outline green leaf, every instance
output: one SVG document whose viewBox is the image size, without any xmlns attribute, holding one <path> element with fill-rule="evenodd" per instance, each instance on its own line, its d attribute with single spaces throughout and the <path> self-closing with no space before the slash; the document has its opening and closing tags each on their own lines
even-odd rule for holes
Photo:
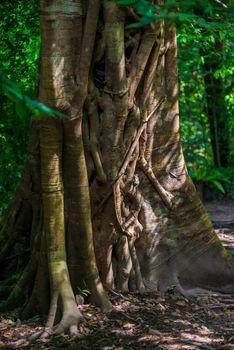
<svg viewBox="0 0 234 350">
<path fill-rule="evenodd" d="M 225 191 L 222 185 L 219 181 L 215 180 L 212 181 L 212 182 L 224 195 Z"/>
<path fill-rule="evenodd" d="M 137 3 L 139 1 L 137 0 L 117 0 L 117 4 L 120 6 L 130 6 Z"/>
<path fill-rule="evenodd" d="M 24 120 L 27 119 L 29 112 L 28 114 L 29 110 L 27 108 L 26 103 L 22 101 L 23 102 L 19 101 L 20 102 L 16 103 L 16 111 L 17 115 L 22 119 L 20 120 Z"/>
<path fill-rule="evenodd" d="M 30 98 L 22 93 L 18 85 L 15 83 L 11 81 L 5 76 L 4 75 L 2 70 L 0 68 L 0 77 L 2 84 L 2 88 L 8 98 L 9 98 L 14 102 L 16 103 L 16 110 L 18 115 L 22 118 L 24 118 L 27 113 L 27 109 L 31 111 L 31 112 L 35 114 L 35 116 L 40 117 L 44 114 L 50 115 L 53 117 L 61 118 L 65 118 L 67 117 L 63 114 L 37 101 Z"/>
<path fill-rule="evenodd" d="M 9 325 L 13 325 L 14 323 L 14 321 L 10 319 L 8 320 L 7 321 L 8 326 Z"/>
</svg>

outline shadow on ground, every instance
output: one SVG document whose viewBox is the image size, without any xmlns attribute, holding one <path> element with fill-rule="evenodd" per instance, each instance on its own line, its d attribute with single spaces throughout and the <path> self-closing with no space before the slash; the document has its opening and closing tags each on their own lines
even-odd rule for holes
<svg viewBox="0 0 234 350">
<path fill-rule="evenodd" d="M 232 295 L 227 295 L 211 292 L 198 298 L 197 303 L 192 303 L 180 295 L 172 294 L 161 295 L 157 293 L 147 293 L 141 294 L 127 293 L 123 294 L 112 292 L 110 296 L 114 309 L 110 314 L 102 314 L 99 309 L 89 304 L 79 306 L 86 319 L 79 327 L 79 336 L 70 339 L 67 335 L 54 337 L 45 341 L 39 340 L 33 344 L 25 342 L 22 346 L 18 340 L 25 339 L 35 332 L 42 330 L 41 321 L 35 318 L 21 324 L 16 313 L 5 314 L 0 317 L 0 349 L 56 349 L 103 350 L 154 349 L 168 350 L 197 349 L 219 350 L 226 349 L 234 349 L 234 290 Z M 234 253 L 234 201 L 228 206 L 210 202 L 207 207 L 219 235 L 224 244 L 230 253 Z"/>
</svg>

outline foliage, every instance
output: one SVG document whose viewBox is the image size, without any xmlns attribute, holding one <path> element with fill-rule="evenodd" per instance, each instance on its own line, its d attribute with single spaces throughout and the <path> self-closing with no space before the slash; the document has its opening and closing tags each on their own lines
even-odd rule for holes
<svg viewBox="0 0 234 350">
<path fill-rule="evenodd" d="M 233 7 L 228 5 L 224 2 L 217 0 L 182 0 L 178 2 L 177 0 L 166 0 L 161 4 L 155 4 L 155 2 L 149 2 L 146 0 L 117 0 L 118 6 L 131 6 L 134 10 L 140 17 L 136 23 L 130 25 L 129 27 L 141 27 L 162 19 L 178 24 L 186 22 L 196 21 L 200 25 L 207 28 L 211 30 L 216 28 L 216 23 L 205 19 L 204 14 L 209 16 L 220 11 L 226 13 L 230 16 L 232 15 Z M 219 26 L 220 29 L 220 23 Z"/>
<path fill-rule="evenodd" d="M 232 169 L 230 168 L 222 169 L 221 167 L 220 169 L 211 167 L 196 167 L 198 168 L 193 168 L 190 170 L 190 174 L 193 179 L 194 180 L 198 182 L 200 181 L 207 184 L 213 188 L 214 188 L 224 194 L 225 194 L 225 184 L 229 185 L 231 183 L 230 179 L 233 175 Z"/>
<path fill-rule="evenodd" d="M 39 55 L 40 41 L 38 9 L 36 0 L 26 1 L 20 0 L 16 2 L 12 1 L 2 0 L 0 4 L 1 21 L 0 22 L 0 55 L 1 69 L 6 73 L 6 77 L 12 81 L 16 82 L 23 94 L 31 98 L 35 96 L 35 92 L 37 77 L 37 62 Z M 9 100 L 2 90 L 0 92 L 0 106 L 1 110 L 0 117 L 0 146 L 1 150 L 0 161 L 1 165 L 0 180 L 0 190 L 1 204 L 0 211 L 6 207 L 12 192 L 20 177 L 24 162 L 27 146 L 29 121 L 31 112 L 25 109 L 24 117 L 19 119 L 15 117 L 16 111 L 19 107 L 13 101 Z"/>
<path fill-rule="evenodd" d="M 4 75 L 0 68 L 0 78 L 2 90 L 10 100 L 11 99 L 15 104 L 16 106 L 16 112 L 19 117 L 23 119 L 27 116 L 28 109 L 36 117 L 40 117 L 46 114 L 51 116 L 61 118 L 66 117 L 63 114 L 50 108 L 39 102 L 23 94 L 20 89 L 18 85 L 14 82 L 13 82 Z"/>
<path fill-rule="evenodd" d="M 234 165 L 234 120 L 233 115 L 234 97 L 232 88 L 234 68 L 233 64 L 234 54 L 233 40 L 234 32 L 234 26 L 230 16 L 230 12 L 218 12 L 213 17 L 208 19 L 213 23 L 213 30 L 204 28 L 195 22 L 192 22 L 181 25 L 178 29 L 179 67 L 180 89 L 180 106 L 181 132 L 185 156 L 187 163 L 188 169 L 194 180 L 201 180 L 209 184 L 217 189 L 222 193 L 225 188 L 225 194 L 233 198 L 233 190 L 234 174 L 231 170 Z M 221 118 L 226 126 L 226 130 L 229 134 L 229 167 L 216 169 L 214 167 L 213 156 L 211 147 L 210 130 L 208 119 L 207 103 L 204 77 L 208 74 L 212 74 L 217 83 L 222 85 L 222 93 L 221 97 L 222 105 L 221 111 L 222 113 Z M 205 62 L 215 62 L 213 72 L 208 71 Z M 216 51 L 216 43 L 222 42 L 221 49 Z M 214 185 L 214 181 L 221 183 L 222 189 L 219 184 Z M 229 182 L 220 180 L 226 178 Z M 213 174 L 212 178 L 209 177 Z"/>
</svg>

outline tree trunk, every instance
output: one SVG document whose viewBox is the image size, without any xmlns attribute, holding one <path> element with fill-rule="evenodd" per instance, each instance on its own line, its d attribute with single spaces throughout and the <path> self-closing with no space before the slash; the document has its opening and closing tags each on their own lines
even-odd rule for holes
<svg viewBox="0 0 234 350">
<path fill-rule="evenodd" d="M 132 21 L 132 12 L 127 9 L 118 8 L 114 0 L 96 1 L 42 0 L 40 5 L 42 46 L 40 81 L 40 101 L 66 115 L 62 121 L 45 115 L 39 123 L 33 120 L 28 160 L 20 185 L 2 223 L 1 239 L 6 241 L 0 253 L 0 258 L 3 262 L 2 279 L 6 280 L 8 275 L 21 274 L 20 279 L 12 278 L 5 281 L 5 295 L 16 279 L 17 283 L 5 302 L 0 305 L 2 309 L 24 305 L 23 313 L 25 317 L 34 313 L 49 314 L 47 324 L 49 332 L 60 333 L 66 331 L 75 334 L 81 315 L 76 306 L 80 289 L 88 289 L 92 300 L 104 310 L 110 310 L 111 306 L 105 290 L 116 288 L 123 291 L 159 290 L 164 292 L 172 287 L 189 297 L 193 286 L 228 291 L 234 284 L 234 262 L 221 245 L 187 172 L 180 143 L 178 99 L 177 53 L 175 27 L 162 21 L 141 29 L 126 29 L 126 24 Z M 17 247 L 22 240 L 20 253 Z"/>
<path fill-rule="evenodd" d="M 216 53 L 213 58 L 210 54 L 207 58 L 207 52 L 203 49 L 202 51 L 204 55 L 204 71 L 205 69 L 204 75 L 205 89 L 206 93 L 207 109 L 208 118 L 210 129 L 211 144 L 213 153 L 214 165 L 217 167 L 225 167 L 229 166 L 230 160 L 229 161 L 230 145 L 227 113 L 226 109 L 224 97 L 224 85 L 223 81 L 220 77 L 216 77 L 215 74 L 218 70 L 222 68 L 222 59 L 221 53 L 223 48 L 223 44 L 221 40 L 216 39 L 215 44 L 215 51 Z"/>
</svg>

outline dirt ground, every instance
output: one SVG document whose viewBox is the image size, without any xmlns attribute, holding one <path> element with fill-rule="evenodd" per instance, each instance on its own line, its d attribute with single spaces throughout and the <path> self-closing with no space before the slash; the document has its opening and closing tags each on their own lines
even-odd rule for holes
<svg viewBox="0 0 234 350">
<path fill-rule="evenodd" d="M 191 349 L 218 349 L 234 349 L 234 292 L 229 295 L 210 292 L 205 295 L 201 295 L 195 303 L 191 302 L 179 295 L 169 293 L 162 295 L 158 293 L 124 293 L 110 292 L 110 298 L 113 304 L 113 311 L 108 314 L 101 313 L 99 309 L 89 304 L 79 306 L 86 320 L 79 327 L 79 335 L 73 338 L 66 336 L 58 336 L 44 340 L 38 340 L 32 343 L 29 336 L 43 329 L 41 320 L 35 318 L 23 323 L 18 319 L 16 313 L 0 314 L 0 349 L 52 349 L 107 350 L 152 349 L 174 350 Z M 228 201 L 207 203 L 206 206 L 220 238 L 230 253 L 234 254 L 234 202 Z"/>
<path fill-rule="evenodd" d="M 228 200 L 221 201 L 215 201 L 209 202 L 205 204 L 207 210 L 213 223 L 217 233 L 225 248 L 232 254 L 234 253 L 234 201 Z"/>
</svg>

